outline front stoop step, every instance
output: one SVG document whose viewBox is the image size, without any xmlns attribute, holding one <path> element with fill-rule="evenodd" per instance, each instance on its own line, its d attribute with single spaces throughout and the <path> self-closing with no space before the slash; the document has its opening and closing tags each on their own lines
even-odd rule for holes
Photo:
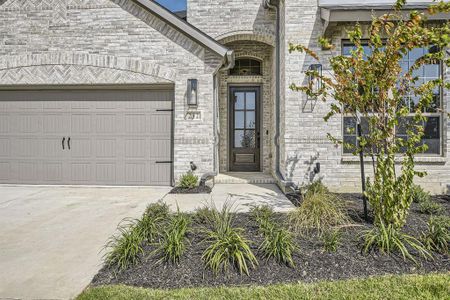
<svg viewBox="0 0 450 300">
<path fill-rule="evenodd" d="M 231 172 L 227 173 L 221 173 L 215 177 L 215 184 L 274 184 L 277 182 L 271 175 L 257 172 Z"/>
</svg>

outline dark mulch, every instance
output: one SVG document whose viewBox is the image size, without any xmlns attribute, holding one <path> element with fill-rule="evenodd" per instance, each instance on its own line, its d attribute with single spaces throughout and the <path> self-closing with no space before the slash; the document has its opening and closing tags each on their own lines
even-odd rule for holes
<svg viewBox="0 0 450 300">
<path fill-rule="evenodd" d="M 450 257 L 446 255 L 435 254 L 435 258 L 432 262 L 418 258 L 418 265 L 410 261 L 404 261 L 400 256 L 390 256 L 374 253 L 367 255 L 361 253 L 357 238 L 361 231 L 372 226 L 361 219 L 363 215 L 361 197 L 357 195 L 348 194 L 341 197 L 347 201 L 351 218 L 355 220 L 358 226 L 347 228 L 342 237 L 341 245 L 335 253 L 324 252 L 321 241 L 313 238 L 296 238 L 300 251 L 294 258 L 296 267 L 292 268 L 265 260 L 258 254 L 259 265 L 256 269 L 252 269 L 249 276 L 239 274 L 233 270 L 215 277 L 202 263 L 201 256 L 206 245 L 201 243 L 201 237 L 192 233 L 188 236 L 191 242 L 179 265 L 172 265 L 156 264 L 156 258 L 145 257 L 138 265 L 116 274 L 112 268 L 104 267 L 93 279 L 92 285 L 115 284 L 123 284 L 153 288 L 171 288 L 232 285 L 265 285 L 279 283 L 312 282 L 322 280 L 333 280 L 376 275 L 439 272 L 450 272 Z M 256 227 L 247 214 L 237 214 L 234 225 L 245 228 L 246 237 L 253 241 L 252 248 L 254 252 L 258 253 L 258 246 L 262 239 Z M 413 235 L 418 236 L 420 232 L 426 229 L 426 222 L 430 216 L 419 213 L 414 203 L 404 231 Z M 450 196 L 440 196 L 433 199 L 445 206 L 446 214 L 450 216 Z M 286 219 L 285 215 L 279 214 L 278 219 Z M 146 245 L 146 249 L 150 251 L 150 247 Z"/>
<path fill-rule="evenodd" d="M 188 188 L 176 187 L 172 189 L 169 193 L 172 194 L 207 194 L 211 193 L 212 189 L 208 186 L 198 186 L 194 188 Z"/>
</svg>

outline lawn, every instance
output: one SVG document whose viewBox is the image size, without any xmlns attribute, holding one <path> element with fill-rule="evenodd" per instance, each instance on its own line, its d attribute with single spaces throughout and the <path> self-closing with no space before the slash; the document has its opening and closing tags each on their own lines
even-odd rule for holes
<svg viewBox="0 0 450 300">
<path fill-rule="evenodd" d="M 263 287 L 262 286 L 236 287 L 202 288 L 163 290 L 146 289 L 120 285 L 100 286 L 87 289 L 76 300 L 117 299 L 213 299 L 331 299 L 335 300 L 342 299 L 450 299 L 450 273 L 446 274 L 410 275 L 374 277 L 365 279 L 357 279 L 341 281 L 326 281 L 310 284 L 301 283 L 297 284 L 276 285 Z"/>
</svg>

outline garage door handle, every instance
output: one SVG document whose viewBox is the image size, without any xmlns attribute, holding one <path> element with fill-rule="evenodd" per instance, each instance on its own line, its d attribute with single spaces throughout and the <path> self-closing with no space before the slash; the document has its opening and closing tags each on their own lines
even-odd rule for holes
<svg viewBox="0 0 450 300">
<path fill-rule="evenodd" d="M 171 163 L 174 161 L 157 161 L 154 163 L 159 164 Z"/>
<path fill-rule="evenodd" d="M 70 141 L 71 139 L 69 136 L 68 141 L 68 149 L 70 150 L 71 149 L 70 145 Z"/>
<path fill-rule="evenodd" d="M 65 137 L 63 137 L 62 142 L 62 148 L 64 151 L 65 148 L 64 147 Z"/>
<path fill-rule="evenodd" d="M 174 110 L 172 109 L 156 109 L 157 112 L 171 112 Z"/>
</svg>

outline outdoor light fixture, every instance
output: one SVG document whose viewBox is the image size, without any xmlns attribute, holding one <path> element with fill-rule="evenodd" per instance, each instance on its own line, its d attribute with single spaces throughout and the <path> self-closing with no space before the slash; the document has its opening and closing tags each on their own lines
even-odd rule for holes
<svg viewBox="0 0 450 300">
<path fill-rule="evenodd" d="M 312 85 L 312 92 L 316 94 L 317 93 L 319 92 L 322 87 L 322 80 L 319 78 L 314 78 L 311 74 L 309 77 L 309 83 L 311 87 Z M 322 76 L 322 65 L 320 64 L 312 64 L 311 66 L 310 64 L 309 70 L 310 72 L 314 72 L 320 76 Z"/>
<path fill-rule="evenodd" d="M 188 79 L 187 84 L 187 102 L 188 106 L 197 106 L 198 104 L 198 80 L 196 79 Z"/>
</svg>

